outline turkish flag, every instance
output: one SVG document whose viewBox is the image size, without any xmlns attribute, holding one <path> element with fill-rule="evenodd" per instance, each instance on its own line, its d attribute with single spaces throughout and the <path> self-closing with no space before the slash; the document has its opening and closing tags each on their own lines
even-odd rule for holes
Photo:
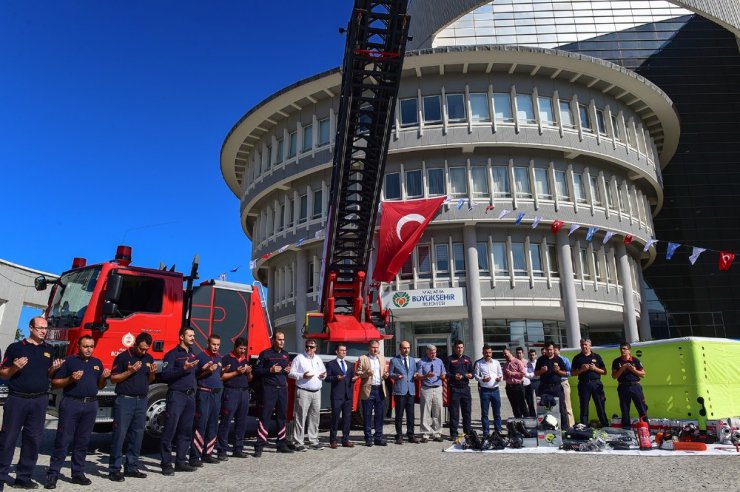
<svg viewBox="0 0 740 492">
<path fill-rule="evenodd" d="M 729 270 L 732 264 L 735 257 L 734 253 L 724 251 L 720 251 L 719 260 L 719 270 L 724 271 Z"/>
<path fill-rule="evenodd" d="M 633 240 L 634 239 L 633 235 L 629 234 L 626 234 L 623 241 L 625 245 L 629 245 Z"/>
<path fill-rule="evenodd" d="M 553 234 L 557 234 L 563 226 L 564 222 L 560 220 L 554 220 L 552 224 L 551 225 L 551 230 Z"/>
<path fill-rule="evenodd" d="M 401 202 L 389 201 L 383 202 L 378 253 L 373 275 L 374 281 L 387 282 L 392 281 L 407 259 L 420 239 L 426 227 L 436 214 L 441 204 L 445 201 L 445 196 L 435 198 Z"/>
</svg>

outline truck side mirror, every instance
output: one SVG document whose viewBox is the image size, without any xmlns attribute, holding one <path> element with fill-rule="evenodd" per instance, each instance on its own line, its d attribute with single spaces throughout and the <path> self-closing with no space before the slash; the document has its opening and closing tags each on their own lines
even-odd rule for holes
<svg viewBox="0 0 740 492">
<path fill-rule="evenodd" d="M 105 299 L 106 303 L 105 304 L 111 303 L 116 304 L 119 300 L 121 295 L 123 284 L 123 277 L 119 274 L 115 273 L 111 273 L 108 278 L 104 301 Z"/>
<path fill-rule="evenodd" d="M 37 291 L 42 291 L 46 290 L 48 284 L 47 280 L 44 275 L 39 275 L 41 276 L 36 277 L 34 281 L 34 286 Z"/>
<path fill-rule="evenodd" d="M 118 306 L 116 303 L 105 301 L 102 306 L 102 313 L 104 319 L 118 314 Z"/>
</svg>

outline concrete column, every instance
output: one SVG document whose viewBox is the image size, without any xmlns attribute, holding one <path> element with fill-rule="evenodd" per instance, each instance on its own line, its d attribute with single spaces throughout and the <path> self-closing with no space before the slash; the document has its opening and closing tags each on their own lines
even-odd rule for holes
<svg viewBox="0 0 740 492">
<path fill-rule="evenodd" d="M 3 355 L 6 348 L 15 341 L 16 330 L 19 326 L 19 320 L 21 316 L 23 304 L 22 297 L 13 297 L 6 301 L 0 300 L 0 347 L 2 347 Z M 22 294 L 22 288 L 18 291 Z"/>
<path fill-rule="evenodd" d="M 464 225 L 464 242 L 466 265 L 466 291 L 468 314 L 469 328 L 471 333 L 472 343 L 472 351 L 467 352 L 474 360 L 478 358 L 482 352 L 484 343 L 482 315 L 481 296 L 478 262 L 477 239 L 476 230 L 474 225 Z"/>
<path fill-rule="evenodd" d="M 277 289 L 276 282 L 275 267 L 267 265 L 267 304 L 266 308 L 268 313 L 271 320 L 273 320 L 275 311 L 274 309 L 275 299 L 275 294 Z M 272 325 L 273 333 L 276 327 Z"/>
<path fill-rule="evenodd" d="M 306 295 L 308 288 L 307 254 L 305 250 L 299 249 L 296 254 L 296 283 L 294 292 L 295 300 L 295 309 L 296 351 L 302 350 L 302 342 L 303 326 L 307 309 L 307 302 Z"/>
<path fill-rule="evenodd" d="M 635 309 L 630 265 L 629 266 L 628 256 L 625 245 L 619 241 L 616 246 L 616 252 L 619 275 L 622 283 L 623 295 L 623 314 L 625 334 L 625 340 L 630 343 L 639 341 L 638 331 L 636 318 L 634 314 Z"/>
<path fill-rule="evenodd" d="M 640 298 L 641 296 L 640 309 L 639 332 L 641 342 L 642 341 L 647 341 L 652 339 L 652 334 L 650 322 L 649 313 L 647 294 L 645 287 L 646 285 L 643 278 L 642 268 L 638 268 L 637 272 L 638 276 L 638 280 L 640 287 Z"/>
<path fill-rule="evenodd" d="M 577 347 L 581 338 L 580 326 L 574 277 L 572 255 L 571 248 L 566 230 L 560 230 L 556 236 L 560 277 L 561 292 L 564 315 L 566 325 L 567 345 L 570 347 Z"/>
</svg>

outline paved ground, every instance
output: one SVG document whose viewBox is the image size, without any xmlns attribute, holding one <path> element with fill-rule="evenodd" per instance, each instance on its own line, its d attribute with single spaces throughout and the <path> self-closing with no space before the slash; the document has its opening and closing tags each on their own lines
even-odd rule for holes
<svg viewBox="0 0 740 492">
<path fill-rule="evenodd" d="M 379 446 L 368 448 L 358 444 L 355 448 L 324 449 L 288 455 L 275 453 L 273 447 L 268 447 L 261 458 L 232 459 L 228 462 L 205 466 L 195 473 L 178 473 L 173 477 L 164 477 L 159 472 L 159 454 L 150 450 L 143 458 L 143 469 L 150 475 L 145 479 L 127 479 L 122 483 L 109 482 L 107 474 L 109 434 L 94 434 L 87 472 L 94 484 L 88 490 L 125 491 L 201 491 L 212 486 L 216 490 L 288 490 L 299 487 L 303 490 L 366 490 L 370 481 L 375 490 L 449 490 L 456 488 L 535 490 L 620 490 L 638 488 L 644 490 L 740 490 L 737 472 L 740 468 L 740 457 L 638 457 L 583 455 L 574 453 L 542 456 L 532 455 L 453 453 L 442 453 L 452 442 Z M 42 448 L 42 452 L 34 479 L 43 483 L 54 436 L 55 421 L 50 417 Z M 65 491 L 86 489 L 69 483 L 68 461 L 56 490 Z M 356 442 L 361 441 L 362 430 L 357 429 L 352 432 Z M 388 420 L 385 431 L 389 437 L 393 435 L 393 427 Z M 322 441 L 328 443 L 328 432 L 321 432 Z M 508 410 L 508 405 L 504 399 L 503 409 Z"/>
</svg>

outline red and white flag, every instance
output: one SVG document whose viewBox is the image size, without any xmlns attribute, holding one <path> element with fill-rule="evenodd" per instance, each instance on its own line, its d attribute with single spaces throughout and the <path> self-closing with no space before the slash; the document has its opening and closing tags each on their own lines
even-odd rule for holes
<svg viewBox="0 0 740 492">
<path fill-rule="evenodd" d="M 719 270 L 724 271 L 729 270 L 735 258 L 735 254 L 730 252 L 724 251 L 720 251 L 719 260 Z"/>
<path fill-rule="evenodd" d="M 407 259 L 420 239 L 426 227 L 436 215 L 446 197 L 439 197 L 430 199 L 400 202 L 390 201 L 383 202 L 378 253 L 373 275 L 374 281 L 387 282 L 392 281 Z"/>
</svg>

